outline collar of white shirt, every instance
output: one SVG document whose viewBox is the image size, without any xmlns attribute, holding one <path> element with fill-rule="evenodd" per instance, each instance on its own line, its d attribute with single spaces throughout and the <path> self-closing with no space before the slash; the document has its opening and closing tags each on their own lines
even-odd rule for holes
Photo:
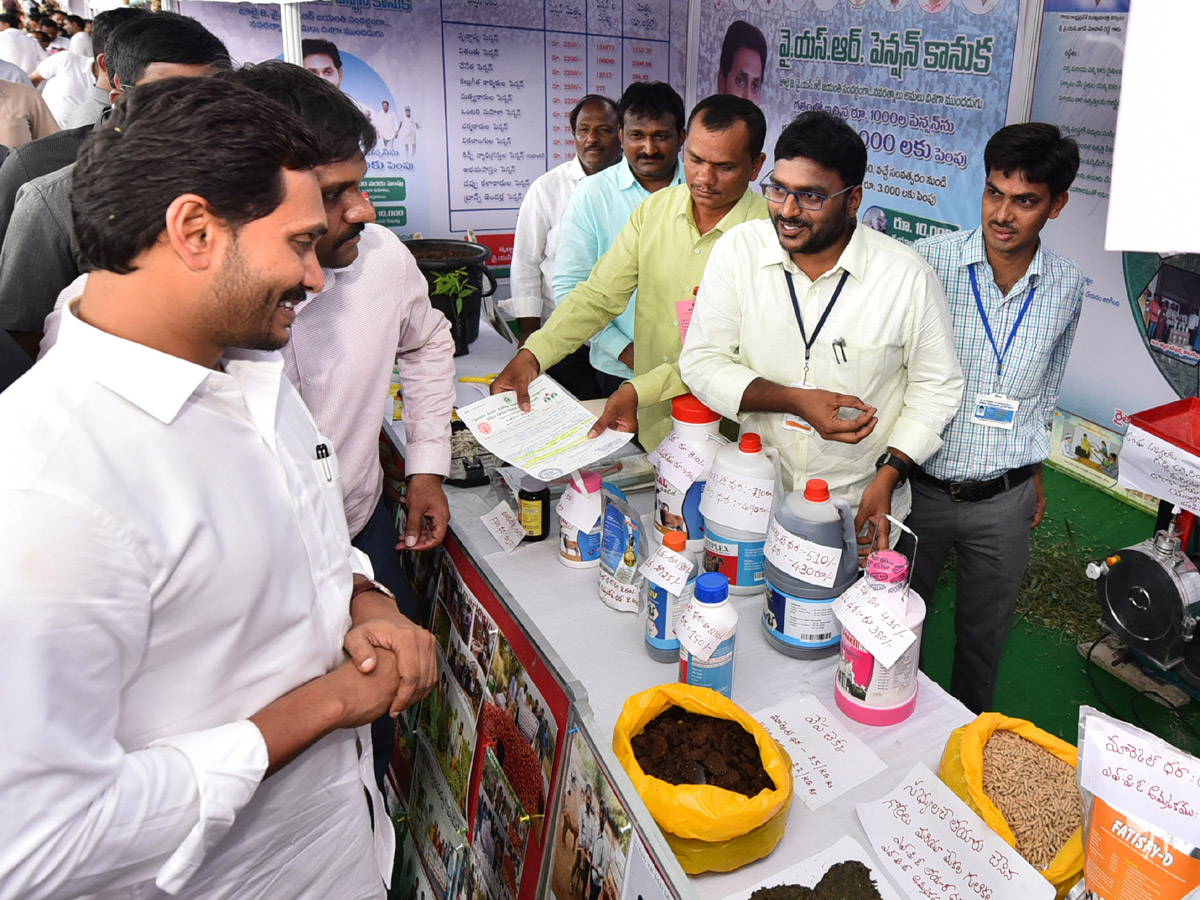
<svg viewBox="0 0 1200 900">
<path fill-rule="evenodd" d="M 54 349 L 60 353 L 69 353 L 83 371 L 97 383 L 112 391 L 165 424 L 173 421 L 189 398 L 206 379 L 214 374 L 214 370 L 108 333 L 89 325 L 78 317 L 79 297 L 68 304 L 62 320 L 60 336 Z M 282 372 L 282 358 L 279 353 L 245 350 L 230 350 L 225 357 L 226 372 L 242 384 L 252 377 L 268 388 L 273 380 L 276 388 L 264 398 L 261 409 L 248 408 L 255 421 L 265 416 L 272 422 L 279 378 Z M 267 363 L 267 371 L 261 371 L 261 363 Z"/>
<path fill-rule="evenodd" d="M 860 283 L 865 283 L 867 274 L 866 270 L 868 253 L 866 231 L 865 227 L 857 222 L 848 245 L 842 252 L 836 264 L 820 278 L 843 270 Z M 800 275 L 807 279 L 795 264 L 788 252 L 775 240 L 772 247 L 767 248 L 760 257 L 760 269 L 778 264 L 794 275 Z M 775 230 L 773 223 L 768 222 L 774 234 Z"/>
</svg>

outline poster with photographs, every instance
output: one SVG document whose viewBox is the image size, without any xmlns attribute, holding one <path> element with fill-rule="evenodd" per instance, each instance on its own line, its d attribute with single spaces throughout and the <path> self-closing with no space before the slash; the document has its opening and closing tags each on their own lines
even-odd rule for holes
<svg viewBox="0 0 1200 900">
<path fill-rule="evenodd" d="M 411 832 L 407 826 L 407 822 L 403 821 L 397 825 L 397 854 L 393 870 L 392 892 L 395 897 L 416 900 L 434 900 L 437 896 L 426 873 Z"/>
<path fill-rule="evenodd" d="M 466 847 L 466 822 L 443 777 L 431 747 L 420 735 L 417 742 L 416 763 L 413 793 L 407 820 L 436 897 L 440 900 L 446 900 L 450 887 L 458 872 Z"/>
<path fill-rule="evenodd" d="M 558 900 L 597 900 L 621 897 L 633 828 L 621 803 L 581 731 L 576 730 L 571 736 L 566 774 L 566 790 L 560 813 L 553 830 L 553 855 L 550 874 L 552 896 Z"/>
<path fill-rule="evenodd" d="M 501 765 L 492 749 L 488 748 L 485 753 L 479 801 L 476 807 L 472 843 L 477 862 L 481 863 L 488 886 L 489 895 L 508 900 L 515 898 L 520 879 L 531 820 L 502 770 Z"/>
<path fill-rule="evenodd" d="M 519 732 L 530 745 L 537 756 L 543 782 L 543 789 L 548 795 L 557 744 L 558 726 L 541 691 L 531 678 L 509 642 L 501 635 L 497 643 L 488 680 L 488 691 L 492 703 L 499 707 L 516 725 Z"/>
<path fill-rule="evenodd" d="M 440 646 L 437 650 L 438 679 L 429 695 L 422 703 L 417 726 L 428 741 L 457 805 L 462 813 L 466 814 L 467 787 L 476 741 L 476 715 L 468 697 L 451 674 Z"/>
<path fill-rule="evenodd" d="M 418 707 L 413 705 L 394 720 L 395 734 L 395 745 L 386 775 L 384 786 L 384 795 L 389 814 L 396 815 L 404 809 L 410 795 L 415 764 L 416 738 Z"/>
<path fill-rule="evenodd" d="M 451 891 L 450 900 L 494 900 L 487 891 L 487 883 L 481 862 L 475 852 L 468 852 L 463 854 L 463 860 L 458 869 L 457 875 Z"/>
</svg>

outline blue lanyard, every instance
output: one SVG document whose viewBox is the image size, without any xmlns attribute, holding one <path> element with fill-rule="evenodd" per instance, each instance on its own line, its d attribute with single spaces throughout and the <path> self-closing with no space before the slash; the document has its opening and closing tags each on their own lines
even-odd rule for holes
<svg viewBox="0 0 1200 900">
<path fill-rule="evenodd" d="M 1003 364 L 1005 358 L 1017 331 L 1030 306 L 1036 290 L 1036 285 L 1032 285 L 1015 321 L 1002 353 L 997 346 L 981 298 L 977 282 L 974 263 L 968 267 L 970 281 L 978 311 L 985 329 L 986 334 L 992 346 L 997 359 L 997 379 L 1001 376 Z"/>
<path fill-rule="evenodd" d="M 819 319 L 811 339 L 808 338 L 803 322 L 792 277 L 789 271 L 785 269 L 784 272 L 794 311 L 800 330 L 805 349 L 804 380 L 807 384 L 807 379 L 811 349 L 837 300 L 848 277 L 848 271 L 844 271 L 834 291 L 832 296 Z"/>
</svg>

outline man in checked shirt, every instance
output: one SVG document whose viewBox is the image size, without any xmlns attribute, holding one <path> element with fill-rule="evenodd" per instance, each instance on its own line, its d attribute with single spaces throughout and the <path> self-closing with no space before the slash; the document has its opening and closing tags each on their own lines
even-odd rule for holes
<svg viewBox="0 0 1200 900">
<path fill-rule="evenodd" d="M 952 314 L 957 355 L 966 380 L 960 407 L 944 434 L 944 446 L 913 473 L 912 512 L 906 522 L 919 539 L 911 587 L 929 602 L 950 548 L 956 550 L 955 648 L 950 692 L 977 714 L 992 708 L 999 661 L 1029 556 L 1031 529 L 1039 525 L 1046 507 L 1040 469 L 1050 450 L 1047 426 L 1053 415 L 1080 313 L 1085 280 L 1075 263 L 1051 251 L 1039 238 L 1042 228 L 1063 209 L 1080 162 L 1077 144 L 1049 123 L 1007 125 L 990 138 L 984 151 L 985 180 L 980 227 L 926 238 L 914 246 L 941 278 Z"/>
</svg>

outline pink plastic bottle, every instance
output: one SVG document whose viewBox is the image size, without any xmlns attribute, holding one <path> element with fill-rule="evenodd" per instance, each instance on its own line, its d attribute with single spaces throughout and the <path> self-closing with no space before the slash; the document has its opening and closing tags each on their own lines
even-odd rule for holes
<svg viewBox="0 0 1200 900">
<path fill-rule="evenodd" d="M 918 668 L 922 627 L 926 611 L 924 602 L 915 592 L 905 589 L 908 572 L 908 560 L 895 550 L 874 551 L 868 558 L 866 576 L 871 589 L 882 592 L 884 601 L 918 638 L 891 667 L 884 667 L 855 638 L 848 628 L 843 627 L 835 689 L 835 699 L 838 707 L 851 719 L 869 725 L 891 725 L 904 721 L 914 711 L 918 687 Z"/>
</svg>

